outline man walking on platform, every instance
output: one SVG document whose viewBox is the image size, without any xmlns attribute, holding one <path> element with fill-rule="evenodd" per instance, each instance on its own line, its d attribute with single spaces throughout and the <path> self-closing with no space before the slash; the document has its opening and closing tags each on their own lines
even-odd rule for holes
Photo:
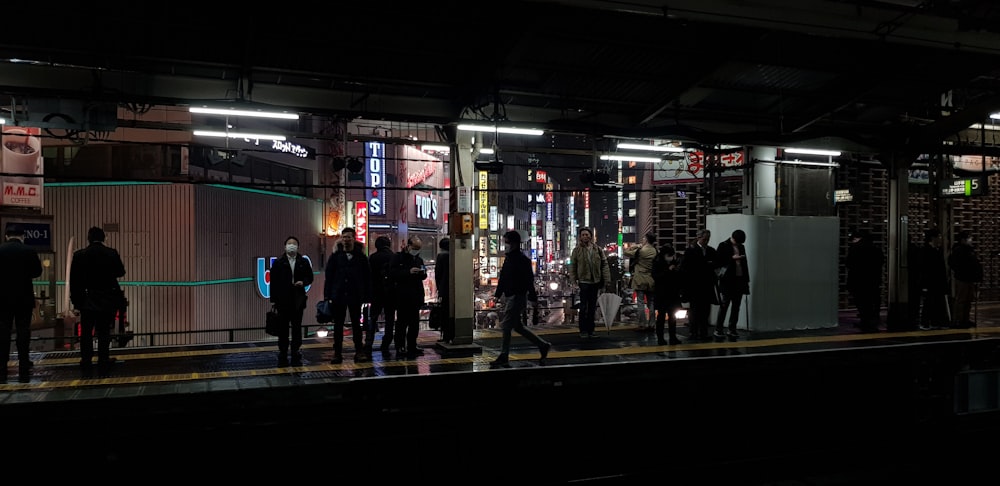
<svg viewBox="0 0 1000 486">
<path fill-rule="evenodd" d="M 534 285 L 534 276 L 530 260 L 520 250 L 521 237 L 517 231 L 509 231 L 502 236 L 508 252 L 500 271 L 495 296 L 502 307 L 502 316 L 501 320 L 502 336 L 501 350 L 499 356 L 490 364 L 491 368 L 509 366 L 509 354 L 512 331 L 516 331 L 538 347 L 540 354 L 540 364 L 544 365 L 551 346 L 549 342 L 543 340 L 524 326 L 521 317 L 527 306 L 528 301 L 537 302 L 537 292 Z"/>
</svg>

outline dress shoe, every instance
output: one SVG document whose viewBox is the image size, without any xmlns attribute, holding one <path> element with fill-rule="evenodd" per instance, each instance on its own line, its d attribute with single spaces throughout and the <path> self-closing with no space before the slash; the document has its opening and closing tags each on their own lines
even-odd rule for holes
<svg viewBox="0 0 1000 486">
<path fill-rule="evenodd" d="M 30 373 L 26 371 L 19 373 L 19 377 L 18 379 L 19 383 L 30 383 L 31 379 Z"/>
<path fill-rule="evenodd" d="M 301 358 L 294 358 L 290 361 L 290 365 L 294 367 L 299 367 L 303 365 Z"/>
<path fill-rule="evenodd" d="M 668 343 L 668 341 L 664 339 L 658 339 L 657 344 L 657 345 L 662 346 L 667 345 Z"/>
<path fill-rule="evenodd" d="M 340 355 L 334 355 L 331 360 L 331 364 L 341 364 L 343 360 L 342 356 Z"/>
<path fill-rule="evenodd" d="M 278 367 L 286 367 L 290 364 L 289 363 L 288 359 L 284 357 L 279 357 L 278 360 Z"/>
<path fill-rule="evenodd" d="M 730 331 L 727 333 L 727 337 L 731 339 L 736 339 L 740 336 L 739 335 L 736 331 Z"/>
<path fill-rule="evenodd" d="M 669 345 L 677 345 L 682 344 L 682 341 L 679 339 L 675 338 L 671 338 L 669 341 Z"/>
<path fill-rule="evenodd" d="M 364 351 L 360 351 L 355 354 L 354 358 L 354 362 L 356 363 L 360 363 L 369 362 L 370 360 Z"/>
<path fill-rule="evenodd" d="M 6 384 L 7 382 L 7 377 L 5 373 L 4 375 L 0 375 L 0 384 Z"/>
<path fill-rule="evenodd" d="M 511 368 L 508 359 L 503 358 L 505 359 L 498 358 L 490 363 L 490 369 L 505 368 Z"/>
</svg>

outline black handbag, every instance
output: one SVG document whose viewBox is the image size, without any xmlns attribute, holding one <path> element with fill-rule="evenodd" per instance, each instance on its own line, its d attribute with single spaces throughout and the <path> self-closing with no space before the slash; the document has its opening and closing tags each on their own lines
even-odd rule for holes
<svg viewBox="0 0 1000 486">
<path fill-rule="evenodd" d="M 270 310 L 267 311 L 266 316 L 266 324 L 265 331 L 268 335 L 275 336 L 280 336 L 283 326 L 282 318 L 276 308 L 276 306 L 272 306 Z"/>
<path fill-rule="evenodd" d="M 328 323 L 332 322 L 333 318 L 332 309 L 332 305 L 326 299 L 316 302 L 316 319 L 317 323 Z"/>
</svg>

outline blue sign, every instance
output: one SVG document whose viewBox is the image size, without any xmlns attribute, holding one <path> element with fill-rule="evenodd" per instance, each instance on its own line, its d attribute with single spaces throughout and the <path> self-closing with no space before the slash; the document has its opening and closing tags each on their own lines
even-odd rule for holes
<svg viewBox="0 0 1000 486">
<path fill-rule="evenodd" d="M 366 198 L 369 204 L 368 215 L 386 215 L 384 190 L 385 184 L 385 144 L 381 142 L 367 142 L 364 144 L 365 156 L 365 174 Z"/>
<path fill-rule="evenodd" d="M 23 230 L 25 234 L 24 243 L 37 251 L 51 252 L 51 243 L 52 234 L 51 223 L 6 222 L 5 232 L 8 227 L 14 227 Z"/>
<path fill-rule="evenodd" d="M 270 257 L 268 258 L 262 257 L 257 258 L 256 273 L 256 277 L 255 279 L 258 291 L 261 296 L 266 299 L 270 299 L 270 269 L 277 257 Z M 313 266 L 311 260 L 307 255 L 302 256 Z M 311 287 L 311 285 L 305 287 L 305 291 L 308 292 Z"/>
</svg>

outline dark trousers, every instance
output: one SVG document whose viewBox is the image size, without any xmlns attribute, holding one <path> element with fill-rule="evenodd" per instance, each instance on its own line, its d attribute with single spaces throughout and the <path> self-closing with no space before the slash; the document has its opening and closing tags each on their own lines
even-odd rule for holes
<svg viewBox="0 0 1000 486">
<path fill-rule="evenodd" d="M 20 374 L 26 374 L 30 367 L 30 323 L 33 309 L 27 308 L 15 310 L 0 310 L 0 363 L 3 367 L 3 377 L 6 377 L 6 367 L 10 357 L 10 345 L 12 329 L 16 330 L 16 346 L 18 354 Z"/>
<path fill-rule="evenodd" d="M 743 298 L 743 294 L 725 294 L 724 292 L 716 321 L 716 332 L 721 334 L 724 329 L 724 323 L 727 312 L 731 309 L 729 316 L 729 332 L 736 334 L 740 311 Z"/>
<path fill-rule="evenodd" d="M 546 343 L 530 330 L 525 327 L 522 319 L 522 315 L 527 307 L 527 295 L 507 296 L 505 306 L 502 312 L 501 322 L 502 332 L 501 352 L 497 359 L 498 361 L 505 362 L 509 359 L 509 354 L 512 332 L 515 331 L 540 348 Z"/>
<path fill-rule="evenodd" d="M 405 348 L 409 352 L 417 350 L 417 341 L 419 333 L 420 315 L 420 306 L 406 305 L 400 305 L 397 311 L 396 332 L 395 337 L 397 350 Z"/>
<path fill-rule="evenodd" d="M 347 314 L 350 313 L 352 336 L 356 354 L 360 351 L 364 349 L 363 338 L 363 332 L 361 322 L 361 304 L 342 304 L 334 303 L 332 307 L 334 327 L 334 341 L 333 348 L 335 357 L 342 356 L 345 320 Z"/>
<path fill-rule="evenodd" d="M 947 294 L 939 292 L 928 292 L 922 298 L 923 303 L 920 314 L 920 324 L 929 327 L 949 327 L 951 319 L 948 314 L 947 299 L 949 298 Z"/>
<path fill-rule="evenodd" d="M 707 338 L 710 321 L 710 313 L 713 302 L 711 298 L 696 299 L 692 298 L 690 302 L 689 313 L 689 320 L 690 336 L 693 338 Z"/>
<path fill-rule="evenodd" d="M 579 329 L 581 333 L 593 334 L 595 330 L 595 320 L 597 305 L 597 299 L 602 285 L 594 283 L 579 283 L 580 293 L 580 304 L 578 313 Z"/>
<path fill-rule="evenodd" d="M 80 346 L 81 364 L 86 366 L 91 364 L 94 352 L 93 347 L 93 335 L 96 334 L 98 345 L 98 365 L 110 365 L 110 331 L 115 319 L 115 311 L 81 310 L 81 327 Z"/>
<path fill-rule="evenodd" d="M 455 324 L 450 315 L 450 301 L 446 298 L 442 298 L 440 302 L 441 308 L 441 324 L 442 338 L 444 341 L 451 342 L 455 337 Z"/>
<path fill-rule="evenodd" d="M 302 329 L 303 309 L 290 309 L 278 307 L 279 312 L 284 322 L 284 328 L 285 332 L 278 336 L 279 359 L 288 357 L 289 343 L 291 346 L 291 354 L 293 358 L 301 358 L 300 348 L 302 343 Z M 289 340 L 289 331 L 290 330 L 291 337 Z"/>
<path fill-rule="evenodd" d="M 864 330 L 877 330 L 880 324 L 880 303 L 879 301 L 880 293 L 878 288 L 874 289 L 862 289 L 855 292 L 854 295 L 855 304 L 857 308 L 860 322 L 859 326 Z"/>
<path fill-rule="evenodd" d="M 373 340 L 378 331 L 378 320 L 380 315 L 384 314 L 385 324 L 381 345 L 381 349 L 385 351 L 389 349 L 394 337 L 396 316 L 395 315 L 396 311 L 391 299 L 385 296 L 375 296 L 369 310 L 368 334 Z M 366 341 L 366 347 L 372 347 Z"/>
</svg>

